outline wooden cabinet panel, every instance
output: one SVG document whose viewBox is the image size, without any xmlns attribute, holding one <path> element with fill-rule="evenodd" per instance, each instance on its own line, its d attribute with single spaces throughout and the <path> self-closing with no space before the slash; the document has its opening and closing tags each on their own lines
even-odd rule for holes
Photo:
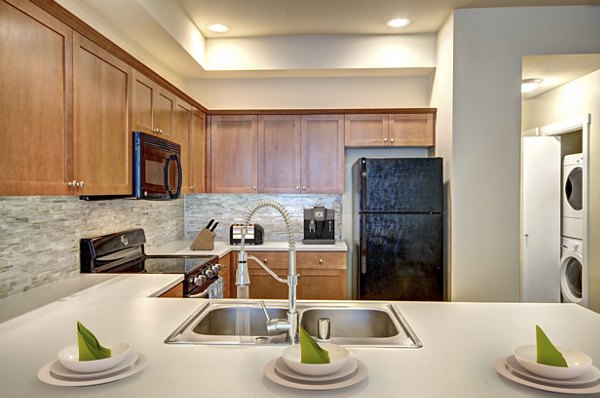
<svg viewBox="0 0 600 398">
<path fill-rule="evenodd" d="M 205 114 L 196 109 L 193 109 L 191 117 L 191 127 L 189 145 L 189 160 L 190 176 L 191 192 L 198 193 L 206 192 L 206 129 Z"/>
<path fill-rule="evenodd" d="M 425 146 L 427 147 L 435 145 L 434 138 L 434 114 L 393 114 L 389 116 L 389 138 L 391 146 Z"/>
<path fill-rule="evenodd" d="M 263 269 L 249 268 L 249 274 L 251 283 L 250 288 L 250 298 L 255 299 L 288 299 L 288 285 L 277 281 Z M 275 269 L 274 271 L 280 278 L 286 278 L 287 270 Z"/>
<path fill-rule="evenodd" d="M 302 117 L 302 193 L 343 193 L 344 189 L 344 117 L 340 115 L 307 115 Z"/>
<path fill-rule="evenodd" d="M 153 133 L 153 118 L 154 100 L 156 93 L 156 85 L 148 78 L 136 70 L 133 70 L 132 107 L 132 131 L 142 131 L 148 133 Z"/>
<path fill-rule="evenodd" d="M 159 296 L 159 297 L 168 298 L 183 298 L 183 282 L 180 282 L 180 283 L 176 285 Z"/>
<path fill-rule="evenodd" d="M 73 37 L 74 49 L 73 57 L 74 111 L 74 179 L 81 182 L 75 193 L 81 195 L 116 194 L 132 194 L 131 151 L 131 140 L 129 109 L 131 88 L 131 68 L 126 64 L 76 32 Z"/>
<path fill-rule="evenodd" d="M 346 270 L 326 270 L 303 269 L 300 273 L 298 289 L 298 299 L 341 300 L 346 299 Z"/>
<path fill-rule="evenodd" d="M 350 147 L 354 146 L 358 147 L 365 146 L 385 146 L 388 141 L 389 116 L 386 114 L 352 114 L 350 115 L 345 115 L 345 145 Z"/>
<path fill-rule="evenodd" d="M 154 130 L 158 129 L 160 135 L 169 137 L 173 135 L 174 120 L 176 101 L 175 95 L 167 91 L 158 85 L 156 91 L 154 114 Z"/>
<path fill-rule="evenodd" d="M 211 192 L 220 193 L 255 193 L 257 188 L 257 115 L 242 115 L 240 116 L 212 116 L 210 122 L 210 159 L 211 167 L 210 180 Z"/>
<path fill-rule="evenodd" d="M 0 195 L 62 195 L 71 193 L 72 189 L 67 184 L 73 177 L 72 158 L 72 104 L 71 100 L 72 86 L 72 30 L 28 1 L 0 1 L 0 74 L 2 82 L 0 93 L 0 129 L 2 136 L 0 147 Z"/>
<path fill-rule="evenodd" d="M 219 271 L 219 275 L 223 280 L 223 298 L 232 298 L 231 291 L 232 280 L 231 263 L 231 253 L 219 258 L 219 264 L 221 264 L 221 270 Z"/>
<path fill-rule="evenodd" d="M 258 191 L 262 193 L 299 193 L 301 181 L 300 175 L 301 121 L 300 116 L 274 115 L 258 116 Z"/>
<path fill-rule="evenodd" d="M 182 193 L 185 194 L 192 192 L 191 174 L 189 146 L 191 123 L 192 108 L 191 105 L 182 100 L 177 98 L 175 105 L 174 119 L 172 135 L 171 139 L 180 144 L 181 151 L 182 177 Z"/>
</svg>

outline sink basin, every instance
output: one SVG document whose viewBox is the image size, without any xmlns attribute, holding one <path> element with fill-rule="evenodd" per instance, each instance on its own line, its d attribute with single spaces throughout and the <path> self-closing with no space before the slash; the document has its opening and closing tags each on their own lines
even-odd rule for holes
<svg viewBox="0 0 600 398">
<path fill-rule="evenodd" d="M 349 346 L 408 348 L 418 348 L 422 345 L 406 321 L 395 307 L 386 303 L 326 301 L 299 301 L 297 305 L 300 323 L 311 335 L 316 336 L 317 323 L 320 318 L 328 318 L 331 322 L 331 343 Z M 164 341 L 171 344 L 199 344 L 236 345 L 243 344 L 258 345 L 285 344 L 285 334 L 269 335 L 266 329 L 266 319 L 258 301 L 246 300 L 242 301 L 212 300 L 205 303 Z M 287 301 L 265 301 L 270 318 L 286 318 Z"/>
</svg>

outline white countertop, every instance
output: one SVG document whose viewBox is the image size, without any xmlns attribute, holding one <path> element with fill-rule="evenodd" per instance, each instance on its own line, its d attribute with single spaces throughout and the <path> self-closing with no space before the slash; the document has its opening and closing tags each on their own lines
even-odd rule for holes
<svg viewBox="0 0 600 398">
<path fill-rule="evenodd" d="M 163 340 L 205 301 L 200 299 L 146 298 L 177 283 L 174 275 L 129 275 L 116 277 L 0 324 L 0 379 L 3 397 L 177 397 L 364 397 L 558 397 L 562 395 L 539 391 L 512 383 L 499 376 L 493 368 L 493 362 L 500 356 L 510 355 L 515 347 L 535 342 L 535 323 L 540 324 L 555 343 L 579 349 L 588 353 L 596 364 L 600 364 L 600 315 L 573 304 L 462 303 L 400 302 L 393 303 L 403 314 L 423 344 L 422 349 L 404 349 L 350 348 L 351 355 L 363 361 L 368 367 L 369 377 L 357 385 L 337 391 L 317 392 L 294 390 L 274 384 L 263 375 L 264 365 L 282 353 L 283 347 L 222 347 L 195 345 L 166 345 Z M 36 375 L 39 368 L 54 359 L 59 349 L 76 342 L 76 320 L 81 321 L 100 338 L 125 340 L 149 358 L 149 366 L 136 375 L 105 385 L 74 388 L 49 386 L 39 381 Z"/>
<path fill-rule="evenodd" d="M 212 255 L 223 256 L 232 251 L 239 251 L 239 246 L 235 245 L 231 245 L 227 242 L 215 241 L 213 250 L 195 250 L 189 249 L 194 240 L 180 240 L 178 241 L 173 241 L 157 247 L 145 247 L 146 254 L 153 255 L 206 255 L 204 254 Z M 295 242 L 296 252 L 305 251 L 323 252 L 321 251 L 345 252 L 349 249 L 344 241 L 338 241 L 334 244 L 304 244 L 301 242 Z M 287 242 L 266 242 L 261 245 L 246 245 L 247 251 L 288 251 L 288 246 Z"/>
</svg>

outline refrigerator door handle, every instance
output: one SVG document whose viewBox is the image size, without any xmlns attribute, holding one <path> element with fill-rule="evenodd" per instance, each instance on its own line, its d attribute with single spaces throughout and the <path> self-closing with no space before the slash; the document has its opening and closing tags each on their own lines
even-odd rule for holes
<svg viewBox="0 0 600 398">
<path fill-rule="evenodd" d="M 360 253 L 360 260 L 361 274 L 367 274 L 367 231 L 366 224 L 367 220 L 365 215 L 361 215 L 361 230 Z"/>
</svg>

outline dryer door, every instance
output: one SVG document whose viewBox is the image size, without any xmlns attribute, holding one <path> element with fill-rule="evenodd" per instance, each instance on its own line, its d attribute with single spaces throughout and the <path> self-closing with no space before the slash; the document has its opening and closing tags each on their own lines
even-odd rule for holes
<svg viewBox="0 0 600 398">
<path fill-rule="evenodd" d="M 583 206 L 583 168 L 578 166 L 570 169 L 565 168 L 565 172 L 569 172 L 564 178 L 563 193 L 564 197 L 563 216 L 568 217 L 576 217 L 581 218 L 581 213 Z"/>
<path fill-rule="evenodd" d="M 564 255 L 561 262 L 561 301 L 571 303 L 581 303 L 583 296 L 583 269 L 582 258 L 580 254 L 574 252 Z"/>
</svg>

